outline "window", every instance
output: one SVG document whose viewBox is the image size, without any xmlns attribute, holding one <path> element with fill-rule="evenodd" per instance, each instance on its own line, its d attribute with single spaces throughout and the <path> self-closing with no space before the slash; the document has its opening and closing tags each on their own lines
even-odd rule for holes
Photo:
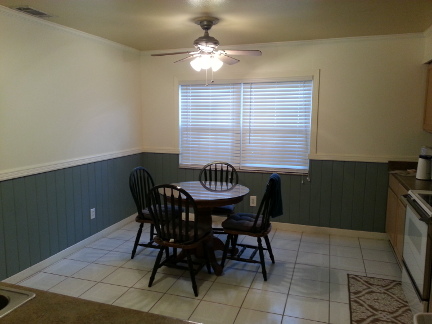
<svg viewBox="0 0 432 324">
<path fill-rule="evenodd" d="M 195 84 L 180 85 L 180 167 L 201 167 L 209 162 L 217 160 L 229 162 L 241 170 L 261 170 L 304 173 L 308 171 L 309 160 L 312 107 L 312 94 L 313 82 L 311 76 L 307 79 L 284 81 L 214 84 L 207 85 Z"/>
</svg>

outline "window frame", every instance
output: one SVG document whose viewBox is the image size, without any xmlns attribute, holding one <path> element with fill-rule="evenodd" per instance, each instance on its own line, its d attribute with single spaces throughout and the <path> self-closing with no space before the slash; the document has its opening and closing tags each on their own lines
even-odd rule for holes
<svg viewBox="0 0 432 324">
<path fill-rule="evenodd" d="M 312 105 L 310 131 L 310 138 L 308 159 L 310 160 L 310 156 L 316 155 L 317 151 L 317 133 L 318 127 L 319 89 L 320 71 L 316 69 L 316 71 L 285 73 L 283 75 L 251 78 L 226 78 L 213 81 L 214 84 L 241 83 L 266 82 L 297 81 L 308 80 L 312 80 Z M 180 132 L 181 130 L 181 117 L 180 100 L 181 96 L 180 89 L 180 85 L 202 84 L 206 84 L 205 80 L 183 78 L 175 83 L 177 96 L 178 118 L 178 131 L 177 129 L 179 154 L 180 154 L 181 140 Z M 310 165 L 307 170 L 296 171 L 290 170 L 283 170 L 278 169 L 277 172 L 280 173 L 304 175 L 305 174 L 309 174 Z M 251 169 L 240 169 L 237 171 L 249 172 L 272 173 L 271 169 Z M 192 169 L 199 169 L 201 166 L 193 165 L 183 165 L 179 168 Z"/>
</svg>

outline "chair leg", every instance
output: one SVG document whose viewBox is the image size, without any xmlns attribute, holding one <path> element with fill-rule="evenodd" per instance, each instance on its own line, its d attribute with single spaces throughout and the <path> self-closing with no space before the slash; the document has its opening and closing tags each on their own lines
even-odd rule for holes
<svg viewBox="0 0 432 324">
<path fill-rule="evenodd" d="M 162 256 L 164 252 L 166 249 L 162 247 L 161 247 L 159 251 L 153 268 L 151 276 L 149 282 L 148 287 L 151 287 L 155 278 L 155 277 L 157 270 L 158 269 L 161 262 Z"/>
<path fill-rule="evenodd" d="M 188 264 L 193 289 L 196 298 L 198 295 L 198 290 L 195 278 L 195 275 L 191 255 L 189 250 L 186 251 L 186 252 Z"/>
<path fill-rule="evenodd" d="M 263 275 L 264 281 L 267 281 L 267 274 L 265 265 L 264 254 L 264 250 L 262 245 L 262 241 L 261 237 L 259 237 L 257 238 L 259 253 L 260 257 L 260 261 L 262 269 L 262 273 Z"/>
<path fill-rule="evenodd" d="M 203 244 L 203 249 L 206 265 L 207 270 L 210 275 L 211 273 L 211 267 L 210 260 L 208 252 L 208 248 L 209 248 L 207 243 L 205 241 Z"/>
<path fill-rule="evenodd" d="M 232 239 L 231 242 L 232 240 L 231 249 L 231 256 L 234 257 L 235 255 L 237 244 L 238 239 L 238 235 L 232 235 Z"/>
<path fill-rule="evenodd" d="M 137 247 L 139 243 L 140 238 L 142 233 L 144 223 L 140 223 L 139 229 L 137 233 L 133 249 L 131 257 L 131 259 L 133 259 L 136 253 Z"/>
<path fill-rule="evenodd" d="M 270 256 L 271 260 L 274 265 L 275 261 L 271 246 L 270 241 L 267 235 L 264 237 L 266 244 L 266 246 Z"/>
<path fill-rule="evenodd" d="M 230 242 L 232 239 L 233 234 L 228 234 L 227 237 L 224 248 L 223 253 L 222 259 L 221 262 L 221 267 L 223 268 L 225 263 L 228 251 L 230 246 Z"/>
<path fill-rule="evenodd" d="M 153 243 L 154 233 L 154 228 L 155 230 L 154 226 L 155 225 L 151 223 L 150 226 L 150 239 L 149 243 Z"/>
</svg>

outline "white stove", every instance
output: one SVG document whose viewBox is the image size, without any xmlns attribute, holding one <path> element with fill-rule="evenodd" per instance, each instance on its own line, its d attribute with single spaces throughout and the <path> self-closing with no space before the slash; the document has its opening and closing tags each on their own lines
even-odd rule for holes
<svg viewBox="0 0 432 324">
<path fill-rule="evenodd" d="M 425 213 L 431 217 L 432 217 L 432 191 L 422 190 L 410 190 L 408 193 L 412 200 L 414 200 Z"/>
</svg>

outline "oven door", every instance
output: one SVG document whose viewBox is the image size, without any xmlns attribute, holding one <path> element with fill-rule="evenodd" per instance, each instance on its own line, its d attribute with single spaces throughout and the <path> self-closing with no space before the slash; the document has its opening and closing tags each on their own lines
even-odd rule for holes
<svg viewBox="0 0 432 324">
<path fill-rule="evenodd" d="M 407 273 L 416 291 L 419 298 L 424 301 L 429 299 L 430 285 L 430 240 L 428 240 L 428 227 L 429 218 L 418 205 L 416 201 L 408 196 L 407 199 L 407 204 L 405 224 L 404 244 L 403 249 L 403 263 Z"/>
</svg>

